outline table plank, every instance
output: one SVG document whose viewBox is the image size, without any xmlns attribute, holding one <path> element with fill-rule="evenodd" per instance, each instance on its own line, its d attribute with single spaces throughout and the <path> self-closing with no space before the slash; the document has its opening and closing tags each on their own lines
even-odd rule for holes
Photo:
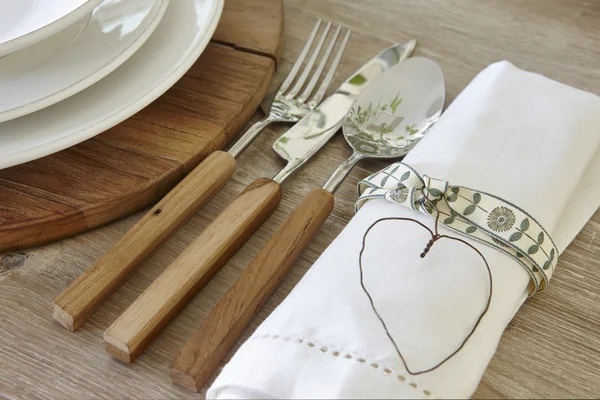
<svg viewBox="0 0 600 400">
<path fill-rule="evenodd" d="M 268 238 L 310 188 L 322 184 L 335 167 L 351 152 L 339 136 L 284 185 L 284 195 L 280 208 L 152 344 L 131 368 L 112 359 L 103 350 L 102 333 L 165 268 L 255 177 L 274 175 L 283 164 L 269 148 L 285 127 L 277 126 L 266 130 L 239 159 L 240 168 L 231 181 L 123 286 L 75 335 L 54 324 L 49 312 L 51 300 L 109 247 L 140 217 L 141 213 L 92 232 L 24 252 L 0 255 L 0 396 L 11 398 L 200 398 L 204 395 L 184 391 L 171 384 L 167 365 Z M 317 17 L 340 20 L 354 31 L 336 82 L 392 41 L 419 40 L 416 54 L 431 57 L 441 65 L 446 77 L 450 102 L 487 64 L 503 59 L 565 83 L 600 95 L 600 0 L 431 0 L 427 2 L 406 0 L 286 0 L 285 48 L 279 71 L 288 71 Z M 600 307 L 598 289 L 600 282 L 600 212 L 595 215 L 561 257 L 551 288 L 526 303 L 511 323 L 474 397 L 482 398 L 594 398 L 600 394 Z M 357 167 L 336 194 L 335 211 L 235 348 L 246 339 L 261 321 L 281 302 L 315 260 L 350 220 L 358 180 L 386 164 L 371 160 Z M 278 73 L 273 88 L 284 76 Z"/>
</svg>

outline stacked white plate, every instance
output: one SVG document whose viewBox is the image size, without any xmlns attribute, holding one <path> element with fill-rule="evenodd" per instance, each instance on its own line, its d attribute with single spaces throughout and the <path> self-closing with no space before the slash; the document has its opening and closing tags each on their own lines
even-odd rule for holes
<svg viewBox="0 0 600 400">
<path fill-rule="evenodd" d="M 220 18 L 224 0 L 0 0 L 0 169 L 12 166 L 54 153 L 90 138 L 121 122 L 152 102 L 174 84 L 196 61 L 209 42 Z"/>
</svg>

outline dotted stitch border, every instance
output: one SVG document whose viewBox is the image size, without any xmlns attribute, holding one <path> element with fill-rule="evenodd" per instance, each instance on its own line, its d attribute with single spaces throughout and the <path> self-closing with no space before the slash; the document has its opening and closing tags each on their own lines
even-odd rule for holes
<svg viewBox="0 0 600 400">
<path fill-rule="evenodd" d="M 355 356 L 349 353 L 343 355 L 337 350 L 330 349 L 326 346 L 320 346 L 314 341 L 310 341 L 300 337 L 294 339 L 289 335 L 285 336 L 274 334 L 270 335 L 266 334 L 252 336 L 251 340 L 270 338 L 276 340 L 278 339 L 297 344 L 305 344 L 307 347 L 317 349 L 324 354 L 329 353 L 336 358 L 342 358 L 348 360 L 356 359 L 361 364 L 369 364 L 370 367 L 376 369 L 381 369 L 384 374 L 391 376 L 395 375 L 398 381 L 408 385 L 414 389 L 420 391 L 423 395 L 433 398 L 431 391 L 426 389 L 420 390 L 416 382 L 407 381 L 407 378 L 402 374 L 395 374 L 392 369 L 387 367 L 383 368 L 377 363 L 374 362 L 370 363 L 364 358 Z"/>
</svg>

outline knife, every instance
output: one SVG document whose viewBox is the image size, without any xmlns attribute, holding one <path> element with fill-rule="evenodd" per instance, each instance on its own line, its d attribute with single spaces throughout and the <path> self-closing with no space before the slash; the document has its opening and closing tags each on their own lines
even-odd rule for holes
<svg viewBox="0 0 600 400">
<path fill-rule="evenodd" d="M 354 98 L 374 77 L 410 55 L 416 43 L 410 42 L 406 44 L 392 46 L 371 60 L 343 84 L 337 91 L 278 140 L 277 152 L 289 162 L 273 179 L 259 178 L 249 185 L 192 243 L 107 330 L 104 335 L 108 353 L 125 362 L 132 362 L 162 329 L 187 303 L 258 228 L 276 208 L 281 198 L 281 183 L 294 171 L 307 161 L 338 129 Z"/>
<path fill-rule="evenodd" d="M 281 157 L 288 161 L 287 165 L 272 180 L 280 183 L 301 166 L 321 148 L 340 128 L 346 115 L 360 92 L 375 78 L 387 69 L 410 56 L 417 42 L 412 40 L 402 44 L 396 44 L 386 49 L 370 60 L 349 78 L 331 95 L 312 111 L 280 137 L 273 145 L 274 151 Z"/>
<path fill-rule="evenodd" d="M 197 332 L 191 337 L 172 364 L 171 373 L 174 382 L 197 392 L 213 373 L 229 350 L 276 287 L 312 236 L 327 218 L 333 206 L 333 200 L 316 192 L 310 193 L 284 224 L 272 238 L 254 259 L 235 284 L 212 311 Z M 280 183 L 314 154 L 335 134 L 360 91 L 377 76 L 390 67 L 410 56 L 416 43 L 412 41 L 405 44 L 392 46 L 370 61 L 341 85 L 339 89 L 276 141 L 273 147 L 278 154 L 288 161 L 287 166 L 270 181 Z"/>
</svg>

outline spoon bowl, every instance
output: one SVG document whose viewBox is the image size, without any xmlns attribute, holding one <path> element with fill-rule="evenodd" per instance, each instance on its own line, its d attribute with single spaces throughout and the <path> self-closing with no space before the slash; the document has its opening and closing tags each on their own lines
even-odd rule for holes
<svg viewBox="0 0 600 400">
<path fill-rule="evenodd" d="M 440 67 L 432 60 L 420 57 L 413 57 L 388 69 L 361 92 L 344 121 L 343 126 L 344 137 L 353 150 L 351 157 L 341 164 L 323 187 L 332 193 L 356 163 L 363 158 L 400 158 L 407 154 L 427 132 L 430 127 L 436 122 L 442 113 L 445 101 L 445 81 Z"/>
<path fill-rule="evenodd" d="M 403 156 L 423 137 L 429 128 L 441 115 L 445 100 L 445 83 L 440 67 L 434 62 L 426 58 L 416 57 L 407 60 L 391 68 L 368 86 L 357 99 L 344 122 L 343 129 L 345 138 L 354 151 L 373 157 L 382 158 L 395 158 Z"/>
</svg>

